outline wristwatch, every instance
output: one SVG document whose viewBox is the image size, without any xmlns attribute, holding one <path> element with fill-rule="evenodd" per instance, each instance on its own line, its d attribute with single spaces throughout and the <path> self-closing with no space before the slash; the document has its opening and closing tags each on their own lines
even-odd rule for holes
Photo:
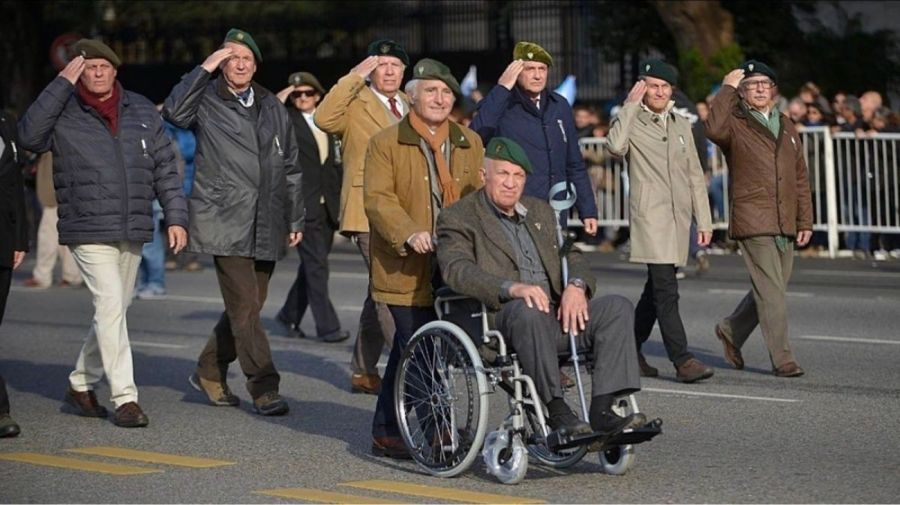
<svg viewBox="0 0 900 505">
<path fill-rule="evenodd" d="M 583 279 L 579 278 L 571 278 L 567 283 L 581 289 L 586 292 L 586 288 L 587 288 L 586 284 Z"/>
</svg>

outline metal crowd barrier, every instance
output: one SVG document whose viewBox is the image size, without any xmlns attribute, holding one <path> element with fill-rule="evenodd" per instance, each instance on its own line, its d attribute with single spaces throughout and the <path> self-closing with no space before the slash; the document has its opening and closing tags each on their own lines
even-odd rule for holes
<svg viewBox="0 0 900 505">
<path fill-rule="evenodd" d="M 900 181 L 898 165 L 900 134 L 888 133 L 857 137 L 855 133 L 847 132 L 833 133 L 826 127 L 809 127 L 800 132 L 801 141 L 805 147 L 804 154 L 808 168 L 813 204 L 813 231 L 827 233 L 829 257 L 836 257 L 839 244 L 839 233 L 900 233 Z M 584 138 L 579 142 L 595 192 L 601 226 L 621 227 L 629 225 L 628 195 L 629 185 L 627 163 L 606 151 L 606 138 Z M 728 229 L 728 169 L 721 151 L 713 145 L 708 157 L 710 167 L 709 192 L 715 229 Z"/>
</svg>

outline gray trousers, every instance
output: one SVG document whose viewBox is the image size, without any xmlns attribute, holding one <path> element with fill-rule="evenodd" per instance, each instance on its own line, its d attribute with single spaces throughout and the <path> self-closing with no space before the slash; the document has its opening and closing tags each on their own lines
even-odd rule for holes
<svg viewBox="0 0 900 505">
<path fill-rule="evenodd" d="M 585 331 L 575 336 L 578 349 L 588 350 L 593 363 L 592 384 L 592 395 L 610 394 L 621 395 L 629 394 L 640 389 L 640 380 L 633 321 L 634 308 L 630 301 L 614 294 L 589 300 L 589 320 Z M 544 404 L 555 398 L 563 398 L 563 393 L 560 383 L 559 354 L 569 350 L 569 337 L 562 332 L 560 323 L 556 318 L 557 307 L 552 306 L 549 314 L 527 306 L 523 300 L 515 300 L 505 304 L 497 315 L 496 326 L 517 355 L 524 372 L 532 378 Z"/>
<path fill-rule="evenodd" d="M 741 301 L 732 314 L 721 321 L 720 326 L 736 347 L 740 350 L 757 325 L 760 326 L 773 365 L 776 369 L 787 363 L 795 361 L 788 338 L 788 328 L 786 310 L 786 291 L 788 282 L 792 273 L 794 244 L 790 241 L 784 253 L 778 250 L 773 236 L 761 236 L 740 240 L 738 243 L 751 278 L 752 289 Z"/>
<path fill-rule="evenodd" d="M 351 369 L 353 373 L 378 375 L 377 365 L 385 345 L 389 351 L 392 347 L 395 328 L 393 318 L 386 304 L 374 302 L 371 297 L 371 275 L 367 290 L 367 295 L 361 312 L 358 331 L 351 363 Z M 352 237 L 360 252 L 370 273 L 370 262 L 369 233 L 358 233 Z"/>
</svg>

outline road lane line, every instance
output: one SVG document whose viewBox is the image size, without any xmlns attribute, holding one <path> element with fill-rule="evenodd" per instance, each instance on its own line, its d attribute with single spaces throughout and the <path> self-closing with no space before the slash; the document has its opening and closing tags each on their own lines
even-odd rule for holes
<svg viewBox="0 0 900 505">
<path fill-rule="evenodd" d="M 273 489 L 254 491 L 254 494 L 273 496 L 299 500 L 316 503 L 347 504 L 380 504 L 409 503 L 395 500 L 388 500 L 369 497 L 305 488 L 277 488 Z"/>
<path fill-rule="evenodd" d="M 900 341 L 876 339 L 845 337 L 810 335 L 802 335 L 795 338 L 807 340 L 836 342 L 853 343 L 876 344 L 900 345 Z"/>
<path fill-rule="evenodd" d="M 73 458 L 69 458 L 56 456 L 32 453 L 0 453 L 0 460 L 12 461 L 67 469 L 117 475 L 134 475 L 156 473 L 160 473 L 163 471 L 157 469 L 105 463 Z"/>
<path fill-rule="evenodd" d="M 716 393 L 708 393 L 689 390 L 677 390 L 653 388 L 642 388 L 642 391 L 646 391 L 667 394 L 675 394 L 691 396 L 697 396 L 714 397 L 736 399 L 740 399 L 777 402 L 790 403 L 799 402 L 802 400 L 793 399 L 739 395 Z"/>
<path fill-rule="evenodd" d="M 728 289 L 714 288 L 712 289 L 707 289 L 707 292 L 711 294 L 725 294 L 744 295 L 748 293 L 750 289 Z M 790 297 L 806 298 L 810 298 L 815 296 L 815 294 L 806 292 L 787 292 L 786 295 Z"/>
<path fill-rule="evenodd" d="M 237 462 L 229 461 L 185 456 L 154 452 L 135 450 L 116 447 L 100 446 L 94 447 L 68 449 L 67 452 L 71 452 L 131 460 L 136 461 L 194 468 L 209 468 L 232 465 Z"/>
<path fill-rule="evenodd" d="M 341 483 L 339 485 L 363 489 L 393 493 L 469 503 L 488 504 L 541 504 L 545 501 L 529 498 L 507 495 L 485 493 L 461 490 L 457 489 L 381 480 L 361 481 Z"/>
<path fill-rule="evenodd" d="M 180 349 L 187 348 L 189 345 L 181 344 L 172 344 L 153 342 L 142 341 L 130 340 L 130 346 L 143 347 L 161 348 L 170 349 Z"/>
</svg>

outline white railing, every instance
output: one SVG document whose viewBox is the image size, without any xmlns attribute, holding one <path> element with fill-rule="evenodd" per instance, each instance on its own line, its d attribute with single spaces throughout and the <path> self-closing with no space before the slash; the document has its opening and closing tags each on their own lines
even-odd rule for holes
<svg viewBox="0 0 900 505">
<path fill-rule="evenodd" d="M 839 243 L 839 233 L 900 233 L 900 147 L 900 134 L 882 134 L 858 137 L 851 132 L 832 133 L 827 127 L 809 127 L 800 132 L 809 173 L 813 207 L 813 230 L 827 233 L 829 257 L 836 257 Z M 613 156 L 605 149 L 606 138 L 587 138 L 581 140 L 580 144 L 595 190 L 601 226 L 629 226 L 628 195 L 629 182 L 626 162 Z M 727 229 L 729 216 L 728 189 L 728 171 L 722 152 L 714 146 L 709 152 L 710 177 L 708 189 L 711 203 L 714 229 Z"/>
</svg>

